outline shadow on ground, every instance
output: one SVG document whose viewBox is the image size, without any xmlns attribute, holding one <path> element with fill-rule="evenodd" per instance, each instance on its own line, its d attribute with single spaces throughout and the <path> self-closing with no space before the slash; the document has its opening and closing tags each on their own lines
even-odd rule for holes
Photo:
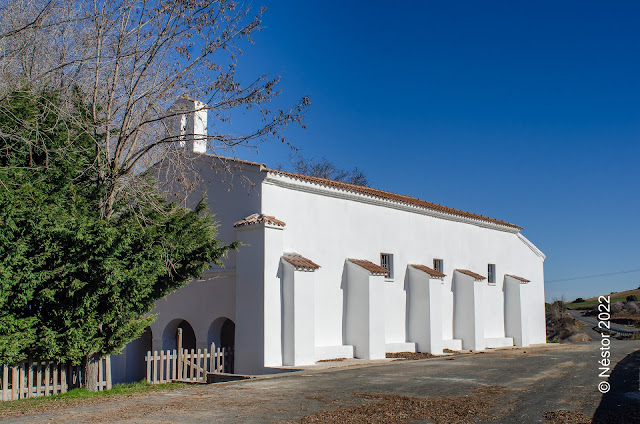
<svg viewBox="0 0 640 424">
<path fill-rule="evenodd" d="M 640 371 L 640 350 L 628 355 L 615 366 L 608 380 L 611 388 L 609 392 L 604 394 L 592 420 L 592 424 L 608 424 L 615 423 L 619 424 L 634 423 L 640 423 L 640 389 L 639 385 Z"/>
</svg>

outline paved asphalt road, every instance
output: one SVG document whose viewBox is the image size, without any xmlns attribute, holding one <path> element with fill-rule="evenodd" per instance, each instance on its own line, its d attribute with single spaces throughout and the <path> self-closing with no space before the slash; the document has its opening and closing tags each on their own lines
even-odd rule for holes
<svg viewBox="0 0 640 424">
<path fill-rule="evenodd" d="M 591 316 L 583 316 L 581 312 L 572 310 L 569 310 L 569 314 L 575 319 L 577 319 L 594 327 L 598 325 L 597 317 Z M 610 323 L 610 328 L 613 330 L 627 332 L 635 332 L 640 331 L 640 328 L 632 327 L 615 323 Z"/>
<path fill-rule="evenodd" d="M 610 379 L 611 391 L 603 395 L 597 390 L 601 341 L 597 338 L 590 342 L 578 344 L 550 344 L 538 347 L 500 350 L 415 361 L 401 360 L 379 365 L 343 367 L 315 371 L 307 370 L 261 379 L 213 385 L 201 385 L 171 391 L 102 400 L 73 408 L 40 411 L 35 415 L 9 416 L 0 412 L 2 423 L 267 423 L 301 419 L 319 411 L 338 411 L 341 415 L 340 422 L 390 422 L 393 415 L 377 420 L 349 416 L 362 405 L 375 403 L 381 397 L 356 395 L 360 393 L 409 396 L 427 400 L 403 404 L 388 400 L 386 405 L 428 405 L 432 408 L 444 407 L 443 414 L 463 411 L 476 411 L 465 403 L 480 400 L 489 408 L 474 414 L 472 421 L 429 416 L 411 422 L 434 423 L 464 422 L 525 423 L 640 423 L 640 395 L 638 378 L 640 365 L 640 341 L 611 340 L 613 370 Z M 475 390 L 500 386 L 495 393 L 488 391 L 479 398 Z M 312 422 L 339 422 L 326 417 Z"/>
</svg>

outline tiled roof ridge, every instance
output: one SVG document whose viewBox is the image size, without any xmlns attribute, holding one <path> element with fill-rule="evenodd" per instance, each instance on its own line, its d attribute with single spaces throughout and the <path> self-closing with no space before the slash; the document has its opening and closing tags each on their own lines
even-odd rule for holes
<svg viewBox="0 0 640 424">
<path fill-rule="evenodd" d="M 486 280 L 486 277 L 476 273 L 469 270 L 463 269 L 456 269 L 456 271 L 472 277 L 477 280 Z"/>
<path fill-rule="evenodd" d="M 375 275 L 387 275 L 388 271 L 384 268 L 368 260 L 357 259 L 349 258 L 348 261 L 353 263 L 363 268 L 371 273 Z"/>
<path fill-rule="evenodd" d="M 394 193 L 374 188 L 317 177 L 309 176 L 276 169 L 269 168 L 263 163 L 253 162 L 234 158 L 211 154 L 205 155 L 224 161 L 233 161 L 239 163 L 258 167 L 261 171 L 278 174 L 301 180 L 330 186 L 376 197 L 394 201 L 401 202 L 447 214 L 469 218 L 491 223 L 515 229 L 520 231 L 524 228 L 511 223 L 482 215 L 464 211 L 430 202 L 409 196 Z"/>
<path fill-rule="evenodd" d="M 510 277 L 514 279 L 518 280 L 524 283 L 528 283 L 531 281 L 522 277 L 510 274 L 505 274 L 505 276 Z"/>
<path fill-rule="evenodd" d="M 283 227 L 287 226 L 283 221 L 279 220 L 273 216 L 255 213 L 250 215 L 242 220 L 238 221 L 233 225 L 235 228 L 257 224 L 264 223 Z"/>
<path fill-rule="evenodd" d="M 305 181 L 321 184 L 365 194 L 376 197 L 405 203 L 444 213 L 483 221 L 520 230 L 523 228 L 508 222 L 469 212 L 464 211 L 430 202 L 409 196 L 393 193 L 378 189 L 317 177 L 310 176 L 274 169 L 266 168 L 264 171 L 283 175 Z"/>
<path fill-rule="evenodd" d="M 410 266 L 416 269 L 426 273 L 433 277 L 440 278 L 442 278 L 446 276 L 446 275 L 436 270 L 421 264 L 410 264 Z"/>
<path fill-rule="evenodd" d="M 291 252 L 289 253 L 284 253 L 282 257 L 285 261 L 297 268 L 304 269 L 315 270 L 321 267 L 319 265 L 307 258 L 301 255 L 296 253 Z"/>
</svg>

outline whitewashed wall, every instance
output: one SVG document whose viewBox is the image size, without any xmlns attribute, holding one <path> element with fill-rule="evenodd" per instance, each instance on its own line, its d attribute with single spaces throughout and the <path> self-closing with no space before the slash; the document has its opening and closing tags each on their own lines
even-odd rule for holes
<svg viewBox="0 0 640 424">
<path fill-rule="evenodd" d="M 407 284 L 407 339 L 416 344 L 416 349 L 421 352 L 427 352 L 435 354 L 441 354 L 444 347 L 442 341 L 442 290 L 443 282 L 439 279 L 431 278 L 428 274 L 413 267 L 408 267 L 406 276 Z"/>
<path fill-rule="evenodd" d="M 265 172 L 258 166 L 231 162 L 228 166 L 209 156 L 202 156 L 196 164 L 202 180 L 200 188 L 186 202 L 191 205 L 205 194 L 219 224 L 219 234 L 223 241 L 243 240 L 247 244 L 225 261 L 226 270 L 213 269 L 227 276 L 223 279 L 192 283 L 158 303 L 154 311 L 159 317 L 152 327 L 154 346 L 160 347 L 164 328 L 178 318 L 187 320 L 193 326 L 199 345 L 210 339 L 208 332 L 216 318 L 224 316 L 236 322 L 236 372 L 265 372 L 264 367 L 282 365 L 283 352 L 283 311 L 287 306 L 282 304 L 284 275 L 280 258 L 283 252 L 296 252 L 319 264 L 321 268 L 313 273 L 314 295 L 314 325 L 316 356 L 329 357 L 346 343 L 344 290 L 348 281 L 345 263 L 346 258 L 366 259 L 379 264 L 381 252 L 394 254 L 394 278 L 383 281 L 384 301 L 384 340 L 387 345 L 414 341 L 407 338 L 407 265 L 422 264 L 432 267 L 434 258 L 443 259 L 445 276 L 441 288 L 442 338 L 447 341 L 453 337 L 453 302 L 452 279 L 455 269 L 467 269 L 486 276 L 488 263 L 496 263 L 496 286 L 482 283 L 484 335 L 487 339 L 505 337 L 504 312 L 504 274 L 514 274 L 531 280 L 526 289 L 526 307 L 523 314 L 529 343 L 545 343 L 543 257 L 519 235 L 473 224 L 428 216 L 423 210 Z M 233 229 L 233 223 L 254 213 L 272 215 L 286 223 L 286 228 Z"/>
<path fill-rule="evenodd" d="M 343 198 L 345 193 L 337 189 L 329 188 L 279 175 L 270 174 L 262 189 L 262 213 L 276 216 L 287 224 L 284 234 L 284 251 L 296 251 L 322 266 L 316 273 L 316 346 L 332 346 L 343 343 L 343 266 L 345 258 L 367 259 L 379 264 L 381 252 L 394 254 L 394 281 L 387 281 L 386 292 L 385 325 L 387 342 L 405 341 L 406 337 L 405 317 L 406 295 L 404 284 L 407 265 L 414 263 L 432 266 L 434 258 L 444 259 L 445 279 L 443 289 L 443 339 L 452 339 L 453 296 L 451 284 L 454 268 L 468 269 L 486 276 L 488 263 L 496 263 L 496 285 L 489 287 L 485 281 L 485 337 L 504 337 L 503 281 L 505 273 L 518 275 L 531 280 L 530 301 L 531 343 L 545 343 L 543 260 L 515 234 L 466 223 L 436 218 L 421 214 L 417 207 L 414 212 L 376 205 L 374 199 L 361 195 L 347 195 L 362 202 Z"/>
<path fill-rule="evenodd" d="M 151 335 L 145 335 L 139 340 L 134 340 L 128 344 L 120 355 L 114 355 L 112 359 L 112 378 L 115 383 L 138 381 L 146 377 L 146 368 L 144 360 L 147 350 L 160 350 L 170 348 L 175 348 L 175 330 L 182 320 L 187 321 L 193 329 L 196 337 L 196 348 L 204 349 L 209 347 L 211 342 L 219 340 L 219 328 L 211 328 L 215 322 L 225 318 L 235 321 L 235 276 L 233 272 L 217 272 L 204 275 L 208 279 L 192 281 L 181 289 L 157 301 L 151 313 L 157 317 L 150 327 Z"/>
<path fill-rule="evenodd" d="M 158 301 L 152 313 L 158 316 L 156 320 L 151 326 L 154 350 L 159 350 L 168 344 L 162 339 L 165 329 L 184 319 L 191 325 L 194 330 L 198 347 L 205 348 L 213 341 L 219 340 L 219 334 L 211 326 L 218 318 L 228 318 L 236 323 L 236 277 L 235 272 L 236 252 L 231 252 L 225 263 L 224 270 L 213 265 L 212 272 L 205 273 L 202 281 L 193 281 L 181 289 Z M 236 240 L 236 233 L 232 223 L 260 210 L 261 200 L 260 196 L 261 182 L 266 175 L 254 166 L 232 162 L 225 163 L 210 156 L 201 155 L 193 165 L 201 180 L 195 191 L 186 200 L 185 205 L 192 207 L 202 198 L 206 196 L 210 211 L 215 212 L 215 219 L 219 224 L 218 233 L 221 240 L 227 244 Z M 141 374 L 130 368 L 139 362 L 137 358 L 142 350 L 134 340 L 125 349 L 122 355 L 115 356 L 112 366 L 112 375 L 120 382 L 134 381 Z M 179 196 L 169 198 L 174 201 L 183 199 Z M 158 177 L 163 176 L 161 169 Z"/>
<path fill-rule="evenodd" d="M 371 275 L 369 271 L 351 262 L 346 261 L 347 282 L 346 287 L 346 300 L 345 344 L 354 346 L 354 356 L 364 359 L 383 359 L 385 355 L 385 297 L 384 277 L 380 275 Z"/>
<path fill-rule="evenodd" d="M 315 286 L 314 271 L 306 270 L 298 270 L 288 262 L 282 261 L 281 273 L 282 283 L 282 318 L 283 322 L 282 331 L 283 342 L 282 365 L 311 365 L 315 363 L 315 337 L 314 333 L 315 327 Z"/>
<path fill-rule="evenodd" d="M 193 281 L 181 289 L 156 302 L 157 303 L 151 313 L 158 316 L 151 326 L 154 350 L 159 350 L 167 345 L 166 339 L 163 343 L 163 334 L 166 338 L 165 330 L 170 322 L 178 320 L 186 320 L 193 328 L 196 338 L 196 348 L 208 348 L 211 341 L 209 330 L 216 319 L 224 317 L 235 321 L 236 317 L 235 310 L 235 276 L 221 274 L 219 278 Z"/>
<path fill-rule="evenodd" d="M 236 233 L 233 224 L 252 214 L 261 211 L 261 184 L 267 173 L 261 172 L 258 167 L 230 161 L 225 162 L 209 155 L 202 155 L 194 164 L 194 171 L 199 175 L 199 182 L 196 188 L 189 196 L 186 205 L 192 207 L 205 196 L 210 210 L 214 213 L 216 221 L 219 225 L 218 232 L 220 239 L 227 243 L 236 241 Z M 224 262 L 226 269 L 235 269 L 236 252 L 232 251 Z"/>
</svg>

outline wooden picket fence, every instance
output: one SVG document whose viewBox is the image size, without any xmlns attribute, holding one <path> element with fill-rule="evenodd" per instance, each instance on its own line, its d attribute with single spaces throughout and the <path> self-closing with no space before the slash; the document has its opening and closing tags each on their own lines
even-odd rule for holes
<svg viewBox="0 0 640 424">
<path fill-rule="evenodd" d="M 207 373 L 224 373 L 228 366 L 229 360 L 232 352 L 223 348 L 216 348 L 212 342 L 210 349 L 200 350 L 176 349 L 172 350 L 148 352 L 146 357 L 147 373 L 147 381 L 155 384 L 175 381 L 194 382 L 202 382 L 206 381 Z"/>
<path fill-rule="evenodd" d="M 20 362 L 17 366 L 0 365 L 1 373 L 1 400 L 4 401 L 60 394 L 82 386 L 83 378 L 81 367 L 64 364 L 58 364 L 48 361 L 35 361 L 31 359 Z M 99 360 L 97 391 L 107 390 L 111 388 L 111 364 L 110 357 L 106 356 Z"/>
<path fill-rule="evenodd" d="M 205 349 L 192 350 L 182 349 L 182 328 L 177 330 L 177 349 L 172 350 L 148 352 L 145 359 L 147 367 L 147 382 L 156 384 L 175 381 L 194 382 L 206 382 L 208 373 L 217 373 L 232 372 L 232 358 L 233 352 L 229 349 L 214 348 L 216 344 L 212 343 L 209 350 Z"/>
</svg>

